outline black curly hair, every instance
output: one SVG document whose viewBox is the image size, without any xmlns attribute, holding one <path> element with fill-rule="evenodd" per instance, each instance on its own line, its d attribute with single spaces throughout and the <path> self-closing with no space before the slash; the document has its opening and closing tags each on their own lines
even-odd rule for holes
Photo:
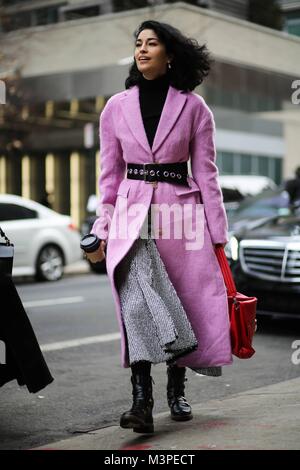
<svg viewBox="0 0 300 470">
<path fill-rule="evenodd" d="M 200 46 L 196 39 L 190 38 L 185 36 L 176 28 L 169 24 L 151 20 L 146 20 L 141 23 L 134 33 L 135 41 L 142 30 L 146 29 L 150 29 L 154 31 L 159 39 L 165 46 L 167 55 L 173 56 L 171 69 L 167 69 L 170 79 L 170 83 L 174 88 L 185 91 L 192 91 L 197 85 L 201 84 L 204 79 L 209 73 L 213 61 L 205 44 Z M 126 89 L 138 84 L 142 75 L 138 68 L 134 58 L 134 63 L 130 66 L 129 75 L 126 79 L 125 84 Z"/>
</svg>

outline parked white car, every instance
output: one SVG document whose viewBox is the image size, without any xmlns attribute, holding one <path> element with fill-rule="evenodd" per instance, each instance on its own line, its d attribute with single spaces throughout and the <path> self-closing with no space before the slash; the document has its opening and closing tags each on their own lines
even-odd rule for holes
<svg viewBox="0 0 300 470">
<path fill-rule="evenodd" d="M 234 190 L 238 190 L 243 197 L 251 196 L 255 196 L 265 190 L 269 189 L 276 190 L 277 186 L 275 182 L 270 178 L 265 176 L 255 175 L 219 175 L 219 182 L 222 188 L 230 189 Z"/>
<path fill-rule="evenodd" d="M 38 280 L 53 281 L 57 281 L 63 276 L 64 266 L 74 263 L 82 259 L 82 253 L 80 247 L 80 235 L 69 216 L 62 215 L 34 201 L 15 195 L 2 194 L 0 197 L 0 226 L 10 240 L 14 244 L 15 254 L 14 259 L 13 276 L 35 276 Z"/>
</svg>

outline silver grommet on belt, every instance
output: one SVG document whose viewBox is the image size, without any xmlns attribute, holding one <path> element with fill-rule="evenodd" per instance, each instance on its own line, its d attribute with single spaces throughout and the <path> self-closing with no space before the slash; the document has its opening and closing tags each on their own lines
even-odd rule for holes
<svg viewBox="0 0 300 470">
<path fill-rule="evenodd" d="M 154 176 L 155 175 L 155 171 L 154 170 L 150 170 L 150 176 Z"/>
<path fill-rule="evenodd" d="M 169 172 L 168 171 L 164 171 L 163 175 L 166 177 L 170 176 L 169 175 Z"/>
<path fill-rule="evenodd" d="M 170 175 L 173 179 L 176 175 L 174 172 L 171 172 Z"/>
</svg>

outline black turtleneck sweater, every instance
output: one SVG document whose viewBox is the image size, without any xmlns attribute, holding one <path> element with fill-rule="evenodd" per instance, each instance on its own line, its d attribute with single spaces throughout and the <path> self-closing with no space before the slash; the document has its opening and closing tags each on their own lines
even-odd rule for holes
<svg viewBox="0 0 300 470">
<path fill-rule="evenodd" d="M 147 137 L 151 149 L 152 147 L 155 135 L 165 101 L 168 92 L 170 80 L 168 73 L 167 73 L 157 78 L 151 80 L 145 79 L 142 74 L 138 83 L 139 89 L 139 98 L 142 117 Z"/>
</svg>

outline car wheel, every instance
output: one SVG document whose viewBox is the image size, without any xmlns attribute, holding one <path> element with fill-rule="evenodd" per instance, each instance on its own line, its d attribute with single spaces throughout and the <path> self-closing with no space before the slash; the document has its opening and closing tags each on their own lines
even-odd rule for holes
<svg viewBox="0 0 300 470">
<path fill-rule="evenodd" d="M 38 255 L 36 273 L 36 278 L 41 281 L 56 281 L 62 278 L 64 270 L 64 260 L 63 255 L 61 251 L 57 246 L 53 245 L 48 245 L 43 247 Z"/>
<path fill-rule="evenodd" d="M 96 263 L 91 263 L 93 262 L 88 261 L 90 266 L 91 271 L 98 274 L 105 274 L 106 272 L 106 262 L 104 261 Z"/>
</svg>

